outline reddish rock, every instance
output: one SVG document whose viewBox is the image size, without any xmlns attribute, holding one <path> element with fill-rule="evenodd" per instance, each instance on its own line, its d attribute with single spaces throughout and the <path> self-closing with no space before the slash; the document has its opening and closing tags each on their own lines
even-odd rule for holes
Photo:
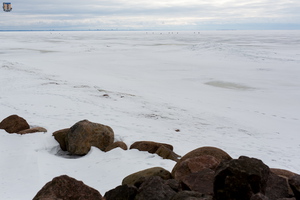
<svg viewBox="0 0 300 200">
<path fill-rule="evenodd" d="M 294 174 L 296 173 L 287 170 L 274 168 L 270 168 L 271 172 L 272 172 L 277 175 L 283 177 L 289 178 L 297 174 Z"/>
<path fill-rule="evenodd" d="M 4 119 L 0 122 L 0 129 L 4 129 L 6 132 L 11 133 L 17 133 L 23 130 L 28 129 L 30 128 L 28 123 L 27 122 L 24 118 L 20 117 L 17 115 L 12 115 Z"/>
<path fill-rule="evenodd" d="M 168 144 L 163 143 L 159 143 L 150 141 L 140 141 L 133 143 L 130 147 L 130 149 L 138 149 L 140 151 L 148 151 L 150 153 L 155 153 L 158 149 L 159 147 L 163 145 L 164 146 L 172 151 L 173 151 L 173 146 Z"/>
<path fill-rule="evenodd" d="M 68 133 L 70 130 L 70 128 L 65 128 L 67 129 L 64 129 L 56 131 L 52 134 L 57 142 L 59 143 L 60 147 L 63 151 L 67 151 L 66 141 L 66 137 Z"/>
<path fill-rule="evenodd" d="M 34 200 L 73 200 L 77 199 L 92 200 L 102 200 L 102 195 L 96 190 L 86 185 L 81 181 L 79 181 L 66 175 L 62 175 L 53 179 L 53 180 L 47 183 L 36 195 L 33 199 Z"/>
<path fill-rule="evenodd" d="M 118 141 L 116 142 L 115 142 L 107 147 L 105 150 L 105 152 L 107 152 L 111 150 L 119 147 L 120 148 L 124 150 L 127 150 L 128 149 L 127 145 L 123 142 L 122 141 Z"/>
<path fill-rule="evenodd" d="M 23 130 L 18 132 L 18 134 L 24 134 L 33 133 L 40 132 L 44 132 L 44 133 L 48 131 L 44 128 L 42 127 L 34 127 L 32 128 Z"/>
<path fill-rule="evenodd" d="M 72 126 L 66 136 L 66 143 L 67 151 L 72 154 L 77 155 L 83 155 L 87 154 L 90 150 L 91 146 L 94 146 L 98 148 L 103 151 L 110 145 L 114 142 L 114 133 L 111 127 L 97 123 L 94 123 L 87 120 L 83 120 L 78 122 Z"/>
<path fill-rule="evenodd" d="M 172 174 L 175 179 L 182 180 L 183 177 L 188 175 L 191 173 L 196 173 L 205 169 L 208 169 L 215 170 L 220 163 L 221 162 L 214 157 L 209 155 L 201 155 L 203 156 L 199 156 L 188 158 L 180 162 L 175 166 L 177 167 L 173 169 Z"/>
<path fill-rule="evenodd" d="M 195 191 L 199 192 L 203 194 L 212 195 L 213 193 L 213 189 L 214 177 L 215 173 L 213 170 L 209 169 L 205 169 L 199 172 L 193 173 L 183 177 L 181 181 L 186 185 L 193 191 Z"/>
</svg>

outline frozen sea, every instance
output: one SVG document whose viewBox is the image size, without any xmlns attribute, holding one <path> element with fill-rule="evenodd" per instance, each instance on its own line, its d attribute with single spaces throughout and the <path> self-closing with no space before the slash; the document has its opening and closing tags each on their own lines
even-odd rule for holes
<svg viewBox="0 0 300 200">
<path fill-rule="evenodd" d="M 148 168 L 159 166 L 171 171 L 176 162 L 169 160 L 165 160 L 155 155 L 135 150 L 124 151 L 118 148 L 106 153 L 94 148 L 86 156 L 76 159 L 70 159 L 58 156 L 59 146 L 52 136 L 54 131 L 69 127 L 83 119 L 112 126 L 117 141 L 124 141 L 129 147 L 134 141 L 147 140 L 172 144 L 176 153 L 182 156 L 193 149 L 204 146 L 214 146 L 222 149 L 235 158 L 243 155 L 260 159 L 271 168 L 283 168 L 300 174 L 300 80 L 300 31 L 240 31 L 154 32 L 150 31 L 130 32 L 71 31 L 57 32 L 45 32 L 0 32 L 0 121 L 10 115 L 15 114 L 25 118 L 31 126 L 41 126 L 46 128 L 49 132 L 24 135 L 10 134 L 0 129 L 0 189 L 1 199 L 11 200 L 32 199 L 45 183 L 62 174 L 66 174 L 100 191 L 103 196 L 107 191 L 119 185 L 124 177 L 131 173 Z"/>
</svg>

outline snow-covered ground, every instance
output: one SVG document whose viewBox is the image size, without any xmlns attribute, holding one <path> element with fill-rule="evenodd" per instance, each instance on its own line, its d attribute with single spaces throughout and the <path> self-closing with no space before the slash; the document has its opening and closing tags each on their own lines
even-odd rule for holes
<svg viewBox="0 0 300 200">
<path fill-rule="evenodd" d="M 116 140 L 123 141 L 129 146 L 135 141 L 146 140 L 173 144 L 175 153 L 182 155 L 200 146 L 214 146 L 222 149 L 235 158 L 241 155 L 259 158 L 270 167 L 287 169 L 300 174 L 300 136 L 300 31 L 214 31 L 192 32 L 145 32 L 0 32 L 0 121 L 10 115 L 15 114 L 25 118 L 31 126 L 41 126 L 46 128 L 49 132 L 24 135 L 10 134 L 0 129 L 0 189 L 1 199 L 10 200 L 30 199 L 52 178 L 64 174 L 71 176 L 98 190 L 102 194 L 120 184 L 123 178 L 129 174 L 147 168 L 159 166 L 171 171 L 176 162 L 169 160 L 164 160 L 157 156 L 135 150 L 124 151 L 118 148 L 106 153 L 94 148 L 86 156 L 75 159 L 58 156 L 59 146 L 52 136 L 54 131 L 72 126 L 76 122 L 85 119 L 111 126 L 115 132 Z"/>
</svg>

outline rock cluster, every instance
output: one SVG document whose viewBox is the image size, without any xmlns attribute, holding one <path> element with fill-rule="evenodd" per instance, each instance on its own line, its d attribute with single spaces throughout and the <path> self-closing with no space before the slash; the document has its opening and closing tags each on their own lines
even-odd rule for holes
<svg viewBox="0 0 300 200">
<path fill-rule="evenodd" d="M 96 190 L 87 186 L 82 182 L 65 175 L 57 177 L 45 185 L 36 195 L 33 200 L 50 200 L 54 199 L 69 200 L 73 199 L 114 200 L 300 200 L 300 175 L 294 173 L 283 169 L 271 169 L 260 160 L 255 158 L 251 158 L 244 156 L 234 159 L 223 150 L 215 147 L 201 147 L 194 150 L 181 157 L 173 152 L 173 146 L 169 144 L 150 141 L 137 141 L 130 146 L 130 149 L 136 149 L 158 155 L 165 159 L 175 160 L 175 164 L 171 172 L 160 167 L 156 167 L 140 171 L 127 176 L 123 180 L 121 185 L 107 192 L 103 196 Z M 53 136 L 63 150 L 75 155 L 83 155 L 87 154 L 92 146 L 106 152 L 118 147 L 127 150 L 127 146 L 124 142 L 118 141 L 114 142 L 114 132 L 112 128 L 102 124 L 94 123 L 87 120 L 83 120 L 76 123 L 71 127 L 54 132 Z M 16 115 L 12 115 L 0 122 L 0 128 L 5 130 L 9 133 L 16 133 L 21 134 L 37 132 L 46 132 L 46 130 L 40 127 L 30 128 L 26 120 Z"/>
</svg>

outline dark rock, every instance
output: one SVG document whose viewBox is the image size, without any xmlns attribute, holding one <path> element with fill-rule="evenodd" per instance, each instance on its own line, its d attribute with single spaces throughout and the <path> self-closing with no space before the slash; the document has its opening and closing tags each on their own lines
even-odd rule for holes
<svg viewBox="0 0 300 200">
<path fill-rule="evenodd" d="M 18 134 L 24 134 L 33 133 L 40 132 L 44 132 L 44 133 L 48 131 L 44 128 L 42 127 L 34 127 L 32 128 L 26 129 L 18 132 Z"/>
<path fill-rule="evenodd" d="M 180 156 L 178 155 L 174 152 L 165 146 L 163 145 L 161 145 L 157 150 L 155 153 L 164 159 L 168 159 L 173 160 L 177 162 L 178 161 Z"/>
<path fill-rule="evenodd" d="M 4 119 L 0 122 L 0 129 L 4 129 L 6 132 L 11 133 L 17 133 L 23 130 L 28 129 L 30 128 L 28 123 L 27 122 L 24 118 L 20 117 L 17 115 L 12 115 Z"/>
<path fill-rule="evenodd" d="M 158 149 L 159 147 L 163 145 L 164 146 L 172 151 L 173 151 L 173 146 L 168 144 L 163 143 L 159 143 L 150 141 L 140 141 L 133 143 L 130 147 L 130 149 L 138 149 L 140 151 L 148 151 L 150 153 L 155 153 Z"/>
<path fill-rule="evenodd" d="M 259 193 L 252 195 L 253 196 L 249 199 L 252 200 L 268 200 L 270 199 L 264 195 L 260 193 Z M 272 199 L 271 199 L 270 200 L 274 200 Z"/>
<path fill-rule="evenodd" d="M 214 177 L 215 173 L 213 170 L 209 169 L 205 169 L 199 172 L 193 173 L 192 173 L 184 177 L 183 177 L 181 181 L 186 185 L 193 191 L 196 191 L 201 193 L 204 194 L 212 195 L 213 193 L 213 189 Z"/>
<path fill-rule="evenodd" d="M 162 178 L 158 176 L 153 176 L 155 177 L 150 177 L 145 181 L 142 184 L 138 190 L 138 194 L 136 195 L 135 200 L 170 200 L 176 193 L 169 185 L 165 184 L 165 182 Z"/>
<path fill-rule="evenodd" d="M 182 161 L 178 162 L 172 171 L 172 174 L 175 179 L 181 180 L 186 176 L 192 173 L 194 173 L 207 169 L 215 170 L 220 163 L 220 161 L 214 157 L 210 155 L 201 155 L 203 156 L 199 156 L 188 158 Z"/>
<path fill-rule="evenodd" d="M 66 143 L 67 151 L 72 154 L 77 155 L 83 155 L 87 154 L 90 150 L 91 146 L 94 146 L 98 148 L 103 151 L 110 145 L 114 142 L 114 133 L 112 129 L 108 126 L 97 123 L 94 123 L 87 120 L 82 120 L 73 125 L 70 129 L 70 130 L 66 136 Z"/>
<path fill-rule="evenodd" d="M 142 178 L 146 178 L 156 176 L 158 176 L 165 180 L 170 179 L 172 178 L 171 173 L 163 168 L 159 167 L 154 167 L 152 168 L 146 169 L 129 175 L 123 179 L 122 184 L 122 185 L 126 184 L 131 185 L 136 185 L 136 183 L 141 181 Z"/>
<path fill-rule="evenodd" d="M 116 188 L 109 191 L 105 193 L 104 198 L 105 196 L 105 200 L 134 200 L 135 197 L 137 193 L 137 188 L 134 186 L 123 185 L 116 187 Z"/>
<path fill-rule="evenodd" d="M 290 177 L 288 181 L 289 181 L 289 184 L 293 192 L 296 199 L 299 200 L 300 200 L 300 175 L 295 175 L 291 177 Z"/>
<path fill-rule="evenodd" d="M 77 180 L 66 175 L 62 175 L 53 179 L 53 180 L 47 183 L 36 195 L 33 199 L 34 200 L 74 200 L 78 199 L 91 200 L 102 200 L 102 197 L 100 193 L 96 190 L 86 185 L 81 181 L 77 181 Z"/>
<path fill-rule="evenodd" d="M 116 142 L 115 142 L 107 147 L 105 150 L 105 152 L 107 152 L 111 150 L 119 147 L 120 148 L 124 150 L 127 150 L 128 149 L 127 145 L 123 142 L 122 141 L 118 141 Z"/>
<path fill-rule="evenodd" d="M 227 200 L 238 199 L 249 200 L 252 195 L 259 193 L 265 194 L 268 179 L 270 171 L 269 167 L 260 160 L 254 158 L 250 158 L 243 156 L 238 159 L 234 159 L 229 161 L 225 161 L 220 164 L 216 171 L 215 179 L 214 184 L 214 200 Z"/>
<path fill-rule="evenodd" d="M 63 151 L 67 151 L 66 141 L 66 137 L 68 133 L 70 130 L 70 128 L 65 128 L 67 129 L 64 129 L 56 131 L 52 134 L 57 142 L 59 143 L 60 147 Z"/>
<path fill-rule="evenodd" d="M 211 195 L 207 195 L 194 191 L 182 191 L 178 192 L 175 196 L 173 196 L 171 200 L 212 200 L 212 196 Z"/>
<path fill-rule="evenodd" d="M 270 172 L 267 184 L 265 195 L 266 196 L 270 199 L 273 200 L 273 199 L 286 198 L 290 197 L 288 184 L 287 179 L 279 176 L 271 172 Z"/>
</svg>

